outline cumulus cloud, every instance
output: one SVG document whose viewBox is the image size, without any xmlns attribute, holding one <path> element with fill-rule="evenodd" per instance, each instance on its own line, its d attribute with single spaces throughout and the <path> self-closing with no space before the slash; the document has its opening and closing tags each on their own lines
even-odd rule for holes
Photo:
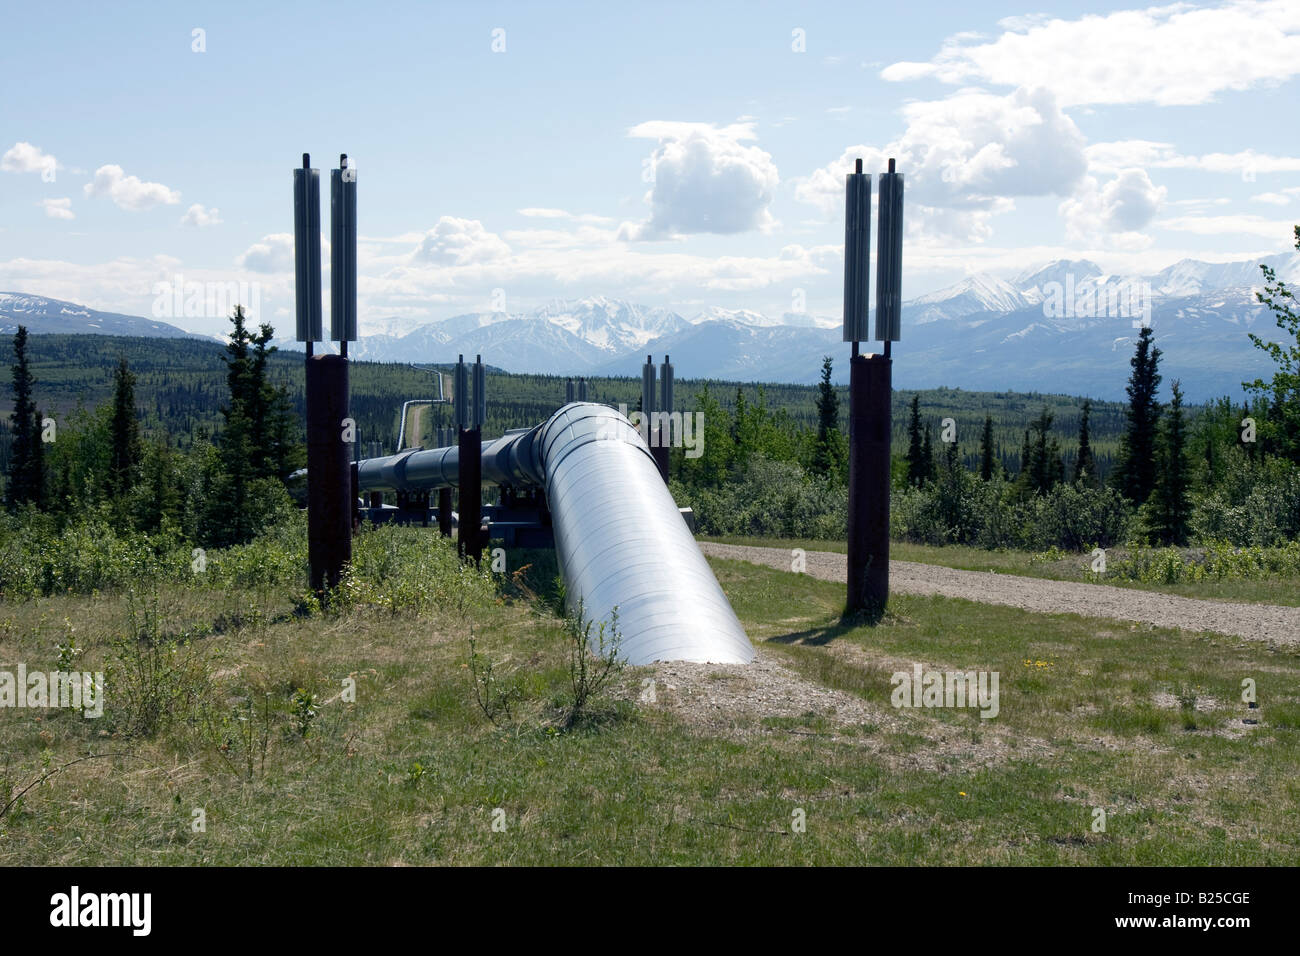
<svg viewBox="0 0 1300 956">
<path fill-rule="evenodd" d="M 614 221 L 608 217 L 591 214 L 576 214 L 562 209 L 552 208 L 530 207 L 517 210 L 520 215 L 530 218 L 559 219 L 577 222 L 598 224 L 603 223 L 610 223 Z"/>
<path fill-rule="evenodd" d="M 1257 152 L 1251 149 L 1228 153 L 1208 153 L 1197 156 L 1181 154 L 1173 144 L 1143 140 L 1123 140 L 1091 144 L 1085 151 L 1092 171 L 1099 173 L 1113 173 L 1128 167 L 1185 169 L 1250 177 L 1260 174 L 1291 172 L 1300 172 L 1300 157 L 1280 156 Z"/>
<path fill-rule="evenodd" d="M 258 242 L 251 246 L 235 260 L 239 266 L 250 271 L 262 273 L 278 273 L 294 270 L 294 235 L 287 233 L 266 235 Z"/>
<path fill-rule="evenodd" d="M 653 184 L 645 198 L 651 209 L 650 218 L 642 223 L 625 223 L 619 236 L 632 240 L 651 240 L 698 233 L 732 234 L 752 230 L 768 230 L 775 224 L 769 211 L 780 177 L 769 153 L 745 142 L 755 139 L 752 123 L 744 122 L 721 127 L 706 123 L 650 121 L 629 129 L 629 137 L 655 139 L 659 143 L 645 162 L 645 174 Z"/>
<path fill-rule="evenodd" d="M 219 214 L 219 210 L 215 208 L 207 209 L 199 203 L 191 205 L 180 220 L 180 224 L 204 228 L 222 223 Z"/>
<path fill-rule="evenodd" d="M 17 173 L 39 173 L 50 179 L 59 165 L 55 157 L 45 153 L 39 148 L 27 142 L 18 142 L 0 157 L 0 170 Z"/>
<path fill-rule="evenodd" d="M 85 185 L 84 193 L 87 198 L 108 197 L 120 208 L 135 211 L 147 209 L 159 204 L 175 204 L 180 202 L 180 192 L 159 183 L 142 181 L 137 176 L 126 176 L 122 167 L 115 165 L 104 165 L 96 170 L 92 182 Z"/>
<path fill-rule="evenodd" d="M 886 67 L 880 75 L 890 82 L 928 77 L 955 84 L 983 81 L 1000 85 L 1051 88 L 1063 105 L 1154 103 L 1160 105 L 1193 105 L 1211 101 L 1218 93 L 1278 84 L 1300 73 L 1300 7 L 1292 0 L 1237 0 L 1203 8 L 1181 3 L 1141 10 L 1127 10 L 1069 20 L 1039 17 L 1003 20 L 1004 33 L 992 40 L 976 34 L 959 34 L 946 40 L 939 53 L 927 62 L 899 62 Z"/>
<path fill-rule="evenodd" d="M 1250 235 L 1274 240 L 1291 236 L 1294 219 L 1271 220 L 1251 214 L 1217 216 L 1186 216 L 1159 220 L 1154 224 L 1161 228 L 1198 235 L 1217 236 L 1228 234 Z"/>
<path fill-rule="evenodd" d="M 40 200 L 40 204 L 49 218 L 67 220 L 75 219 L 75 213 L 71 212 L 71 198 L 49 198 Z"/>
<path fill-rule="evenodd" d="M 442 216 L 434 227 L 425 234 L 412 254 L 412 259 L 438 265 L 454 265 L 461 266 L 485 263 L 500 259 L 510 254 L 510 247 L 497 235 L 488 231 L 479 220 Z"/>
<path fill-rule="evenodd" d="M 1083 134 L 1061 110 L 1051 91 L 1020 89 L 1006 96 L 971 89 L 942 100 L 911 103 L 902 108 L 907 127 L 900 137 L 882 148 L 863 145 L 848 148 L 839 159 L 816 171 L 796 187 L 795 197 L 818 206 L 829 216 L 843 209 L 845 175 L 852 169 L 855 158 L 862 157 L 867 172 L 884 171 L 889 157 L 895 157 L 906 178 L 908 201 L 920 215 L 913 221 L 923 234 L 978 241 L 989 237 L 991 217 L 1012 210 L 1016 196 L 1070 195 L 1087 170 Z"/>
<path fill-rule="evenodd" d="M 1122 171 L 1104 185 L 1099 186 L 1097 179 L 1091 176 L 1086 177 L 1075 195 L 1061 203 L 1059 210 L 1065 222 L 1067 237 L 1079 242 L 1105 242 L 1130 248 L 1148 245 L 1150 240 L 1139 232 L 1151 222 L 1167 196 L 1167 188 L 1155 186 L 1144 169 L 1133 168 Z"/>
</svg>

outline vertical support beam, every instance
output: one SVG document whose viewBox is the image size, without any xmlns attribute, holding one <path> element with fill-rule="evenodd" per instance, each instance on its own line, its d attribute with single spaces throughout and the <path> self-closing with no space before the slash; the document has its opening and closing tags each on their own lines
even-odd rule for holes
<svg viewBox="0 0 1300 956">
<path fill-rule="evenodd" d="M 351 491 L 350 496 L 350 512 L 351 528 L 354 535 L 360 529 L 359 476 L 358 463 L 354 452 L 354 459 L 350 466 Z"/>
<path fill-rule="evenodd" d="M 850 613 L 864 611 L 875 621 L 885 612 L 889 591 L 890 442 L 892 428 L 891 415 L 892 361 L 884 356 L 858 354 L 850 359 L 850 396 L 849 427 L 850 435 L 847 560 L 847 609 Z"/>
<path fill-rule="evenodd" d="M 448 486 L 438 489 L 437 507 L 439 534 L 444 537 L 449 538 L 452 532 L 452 490 Z M 438 448 L 445 448 L 451 446 L 453 433 L 451 428 L 439 426 L 436 435 Z"/>
<path fill-rule="evenodd" d="M 462 560 L 470 559 L 478 566 L 481 554 L 480 528 L 482 519 L 481 440 L 481 429 L 460 427 L 459 432 L 458 479 L 459 503 L 458 552 Z"/>
<path fill-rule="evenodd" d="M 349 502 L 352 489 L 351 443 L 345 440 L 345 419 L 349 418 L 349 376 L 347 360 L 338 355 L 318 354 L 306 359 L 307 440 L 308 470 L 308 539 L 312 590 L 321 597 L 339 584 L 344 566 L 351 561 L 352 507 Z"/>
<path fill-rule="evenodd" d="M 452 529 L 452 493 L 450 488 L 444 487 L 438 490 L 437 508 L 439 532 L 441 536 L 450 538 Z"/>
</svg>

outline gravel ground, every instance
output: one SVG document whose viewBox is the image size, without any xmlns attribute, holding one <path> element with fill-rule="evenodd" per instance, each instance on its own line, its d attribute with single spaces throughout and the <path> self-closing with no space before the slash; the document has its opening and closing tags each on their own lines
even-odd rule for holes
<svg viewBox="0 0 1300 956">
<path fill-rule="evenodd" d="M 890 592 L 951 597 L 1045 613 L 1071 613 L 1195 631 L 1206 631 L 1281 644 L 1300 644 L 1300 607 L 1206 601 L 1134 589 L 955 569 L 911 562 L 890 561 Z M 783 549 L 700 542 L 701 551 L 708 556 L 746 561 L 788 571 L 791 566 L 791 551 Z M 806 552 L 807 573 L 817 578 L 843 582 L 846 578 L 846 554 Z"/>
<path fill-rule="evenodd" d="M 660 662 L 637 669 L 637 681 L 623 691 L 646 709 L 664 708 L 704 733 L 744 741 L 766 736 L 796 740 L 816 737 L 876 754 L 886 765 L 946 773 L 994 766 L 1009 759 L 1041 756 L 1049 752 L 1049 744 L 1040 738 L 1014 734 L 990 720 L 973 735 L 969 728 L 911 719 L 852 694 L 813 683 L 760 648 L 758 656 L 747 665 Z M 768 718 L 818 717 L 826 722 L 826 729 L 772 726 Z M 926 746 L 900 751 L 890 735 L 904 733 L 925 738 Z M 653 696 L 646 692 L 652 680 Z"/>
</svg>

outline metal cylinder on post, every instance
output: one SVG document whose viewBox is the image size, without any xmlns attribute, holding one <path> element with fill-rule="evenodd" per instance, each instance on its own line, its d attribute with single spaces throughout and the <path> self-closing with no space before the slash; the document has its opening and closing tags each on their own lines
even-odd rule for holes
<svg viewBox="0 0 1300 956">
<path fill-rule="evenodd" d="M 485 375 L 480 355 L 472 370 L 466 367 L 462 354 L 459 359 L 456 372 L 456 393 L 454 397 L 458 431 L 458 488 L 459 506 L 458 551 L 462 559 L 470 559 L 477 565 L 480 560 L 483 542 L 481 538 L 482 504 L 482 451 L 481 428 L 485 414 Z"/>
<path fill-rule="evenodd" d="M 852 342 L 850 366 L 846 613 L 866 612 L 874 621 L 884 612 L 888 600 L 891 361 L 885 356 L 859 354 L 859 343 L 868 337 L 871 182 L 859 158 L 846 180 L 843 341 Z"/>
<path fill-rule="evenodd" d="M 669 482 L 670 453 L 673 442 L 673 368 L 669 360 L 669 355 L 665 355 L 664 360 L 660 367 L 660 396 L 657 411 L 658 428 L 657 433 L 657 444 L 653 450 L 655 460 L 665 484 Z"/>
<path fill-rule="evenodd" d="M 308 550 L 311 588 L 323 601 L 340 582 L 345 566 L 350 562 L 353 521 L 352 437 L 349 415 L 349 381 L 347 360 L 339 355 L 313 354 L 312 344 L 322 338 L 320 211 L 320 171 L 310 167 L 310 156 L 304 152 L 302 167 L 294 170 L 296 330 L 298 340 L 306 343 L 305 380 L 307 459 Z M 335 264 L 347 244 L 345 232 L 343 242 L 335 244 L 332 252 Z M 336 289 L 332 309 L 339 310 L 342 305 Z"/>
</svg>

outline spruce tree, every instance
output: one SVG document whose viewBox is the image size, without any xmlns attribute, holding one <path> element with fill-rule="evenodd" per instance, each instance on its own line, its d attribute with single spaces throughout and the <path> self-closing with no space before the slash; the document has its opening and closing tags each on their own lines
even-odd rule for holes
<svg viewBox="0 0 1300 956">
<path fill-rule="evenodd" d="M 921 451 L 921 485 L 928 484 L 935 476 L 935 464 L 932 449 L 931 426 L 927 423 L 924 429 Z"/>
<path fill-rule="evenodd" d="M 1149 501 L 1151 531 L 1164 545 L 1181 545 L 1186 543 L 1191 509 L 1189 498 L 1190 476 L 1186 453 L 1186 431 L 1183 412 L 1183 399 L 1180 383 L 1175 381 L 1172 387 L 1173 397 L 1162 423 L 1157 448 L 1157 470 L 1154 487 Z"/>
<path fill-rule="evenodd" d="M 983 428 L 980 445 L 981 453 L 980 476 L 983 481 L 988 481 L 992 480 L 996 466 L 994 453 L 993 422 L 991 415 L 987 415 Z"/>
<path fill-rule="evenodd" d="M 31 373 L 27 354 L 28 332 L 25 326 L 20 325 L 14 338 L 15 363 L 12 368 L 14 407 L 10 417 L 12 424 L 12 441 L 6 493 L 6 504 L 11 509 L 26 503 L 34 503 L 39 507 L 43 501 L 43 449 L 41 445 L 41 419 L 33 400 L 34 378 Z"/>
<path fill-rule="evenodd" d="M 839 427 L 838 419 L 839 399 L 831 383 L 832 369 L 832 356 L 824 357 L 816 405 L 818 416 L 818 426 L 813 460 L 812 464 L 814 472 L 821 475 L 836 475 L 842 466 L 837 453 L 839 443 L 835 440 Z"/>
<path fill-rule="evenodd" d="M 907 471 L 908 483 L 914 487 L 919 487 L 924 481 L 926 473 L 924 465 L 922 441 L 922 430 L 919 411 L 919 395 L 914 395 L 911 405 L 910 419 L 908 427 L 909 445 L 907 456 Z"/>
<path fill-rule="evenodd" d="M 1050 433 L 1054 415 L 1045 405 L 1038 418 L 1033 421 L 1025 435 L 1025 451 L 1018 483 L 1023 494 L 1030 494 L 1047 491 L 1064 479 L 1064 468 L 1058 441 Z"/>
<path fill-rule="evenodd" d="M 134 387 L 136 378 L 129 368 L 126 358 L 122 356 L 114 373 L 114 392 L 110 436 L 110 461 L 108 481 L 109 493 L 120 500 L 130 493 L 141 456 L 139 425 L 136 416 Z"/>
<path fill-rule="evenodd" d="M 1097 485 L 1096 466 L 1090 443 L 1090 416 L 1092 405 L 1089 398 L 1083 403 L 1080 421 L 1079 444 L 1072 480 L 1075 484 L 1081 481 L 1088 485 L 1093 486 Z"/>
<path fill-rule="evenodd" d="M 1113 485 L 1128 499 L 1137 505 L 1143 504 L 1150 495 L 1156 476 L 1155 452 L 1160 408 L 1156 396 L 1161 377 L 1157 372 L 1161 351 L 1153 346 L 1150 326 L 1144 326 L 1140 332 L 1134 355 L 1130 362 L 1132 370 L 1126 392 L 1128 396 L 1127 429 L 1121 439 L 1119 460 L 1113 474 Z"/>
</svg>

